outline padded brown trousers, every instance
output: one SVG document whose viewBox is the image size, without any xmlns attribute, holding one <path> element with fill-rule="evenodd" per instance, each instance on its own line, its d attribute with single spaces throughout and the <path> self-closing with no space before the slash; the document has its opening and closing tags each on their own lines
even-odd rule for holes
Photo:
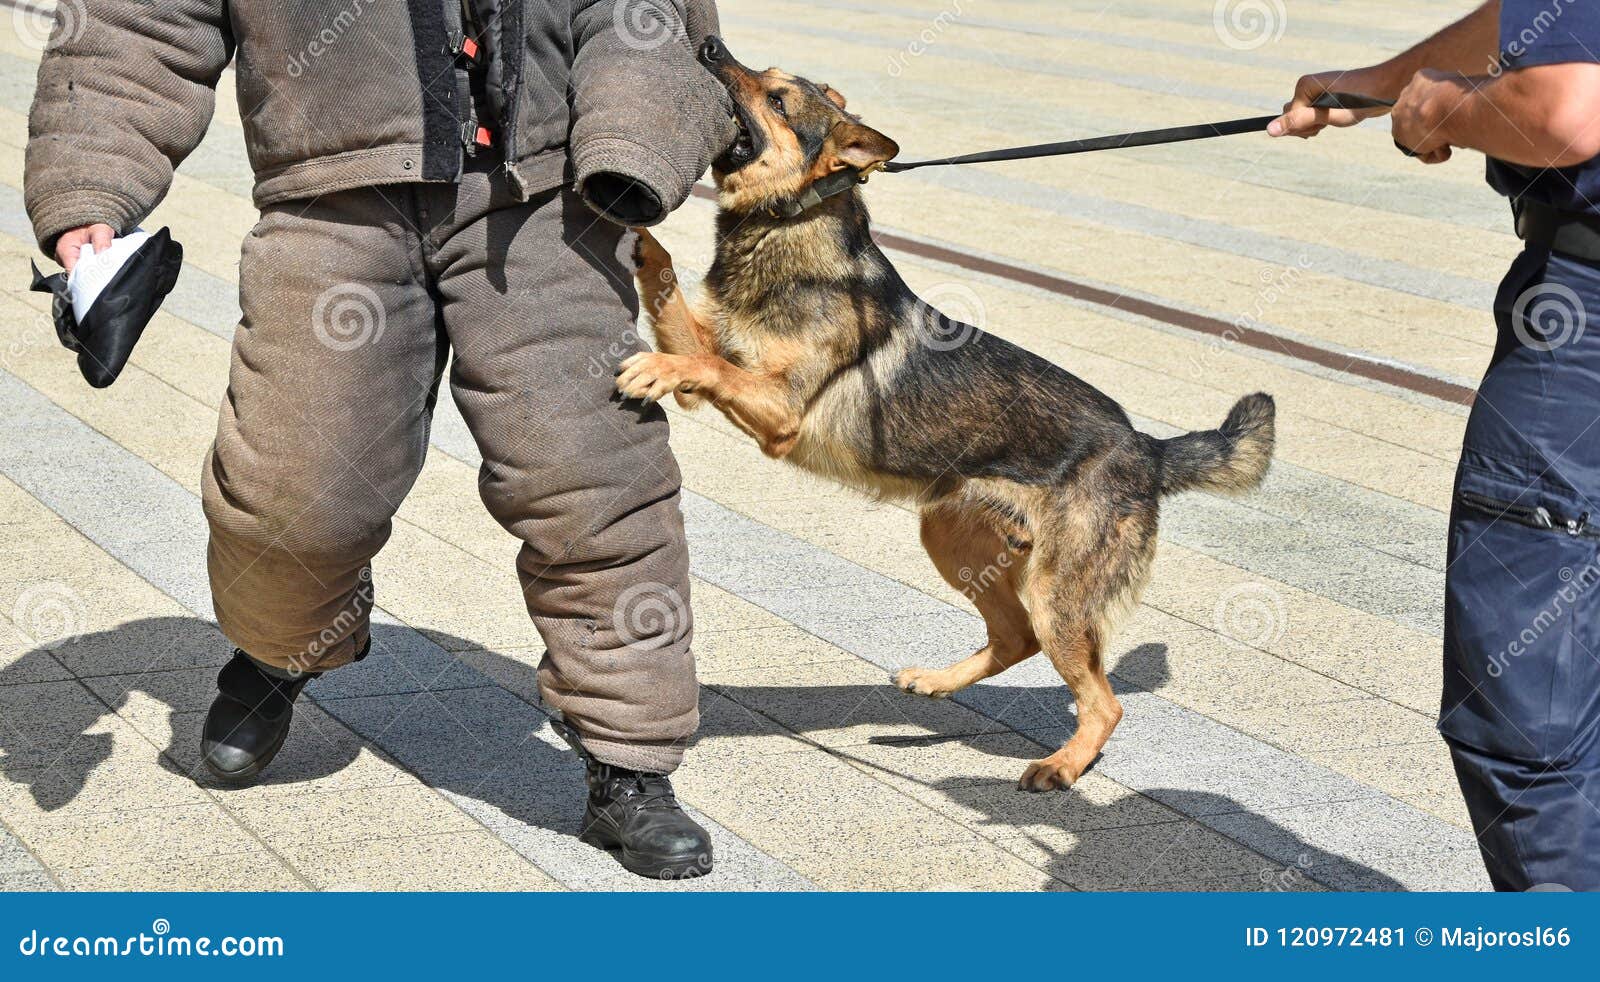
<svg viewBox="0 0 1600 982">
<path fill-rule="evenodd" d="M 217 621 L 230 640 L 262 663 L 293 672 L 324 672 L 350 662 L 368 639 L 373 595 L 370 561 L 390 536 L 391 520 L 422 467 L 442 368 L 451 357 L 451 389 L 483 456 L 479 494 L 494 517 L 523 543 L 517 562 L 528 611 L 548 650 L 538 670 L 543 697 L 576 728 L 595 757 L 618 766 L 668 773 L 698 725 L 685 538 L 679 506 L 680 479 L 660 407 L 621 401 L 612 388 L 617 363 L 643 346 L 636 333 L 630 233 L 598 218 L 566 189 L 518 202 L 500 172 L 477 168 L 455 185 L 414 184 L 359 189 L 269 207 L 244 244 L 240 273 L 243 320 L 234 342 L 229 384 L 202 489 L 210 529 L 209 570 Z"/>
</svg>

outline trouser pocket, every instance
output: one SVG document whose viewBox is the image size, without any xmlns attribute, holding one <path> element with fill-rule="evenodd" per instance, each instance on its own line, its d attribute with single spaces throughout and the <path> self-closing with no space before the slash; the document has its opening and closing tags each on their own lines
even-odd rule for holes
<svg viewBox="0 0 1600 982">
<path fill-rule="evenodd" d="M 1600 588 L 1600 541 L 1577 505 L 1528 492 L 1510 493 L 1499 483 L 1463 467 L 1452 512 L 1446 592 L 1444 690 L 1439 730 L 1448 738 L 1498 758 L 1541 764 L 1566 764 L 1589 751 L 1600 697 L 1600 632 L 1596 623 L 1596 595 Z"/>
</svg>

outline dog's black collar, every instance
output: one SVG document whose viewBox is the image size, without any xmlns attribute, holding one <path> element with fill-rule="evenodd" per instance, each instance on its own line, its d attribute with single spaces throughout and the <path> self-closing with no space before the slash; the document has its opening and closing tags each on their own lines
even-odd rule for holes
<svg viewBox="0 0 1600 982">
<path fill-rule="evenodd" d="M 769 208 L 769 212 L 773 218 L 793 218 L 831 198 L 847 191 L 857 185 L 866 183 L 871 173 L 880 168 L 880 163 L 866 169 L 846 168 L 828 175 L 814 182 L 798 197 Z"/>
</svg>

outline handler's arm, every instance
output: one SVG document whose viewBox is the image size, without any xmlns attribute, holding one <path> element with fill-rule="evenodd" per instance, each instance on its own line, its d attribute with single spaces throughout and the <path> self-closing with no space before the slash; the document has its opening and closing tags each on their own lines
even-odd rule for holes
<svg viewBox="0 0 1600 982">
<path fill-rule="evenodd" d="M 1327 126 L 1348 127 L 1362 119 L 1383 114 L 1383 110 L 1358 111 L 1315 109 L 1309 103 L 1326 92 L 1339 91 L 1395 100 L 1417 73 L 1428 68 L 1463 74 L 1490 72 L 1498 57 L 1500 0 L 1489 0 L 1471 14 L 1397 56 L 1379 64 L 1363 68 L 1329 71 L 1305 76 L 1298 81 L 1292 100 L 1284 106 L 1284 114 L 1267 129 L 1272 136 L 1312 137 Z"/>
<path fill-rule="evenodd" d="M 30 118 L 24 177 L 25 203 L 40 247 L 50 255 L 62 233 L 77 229 L 87 242 L 87 228 L 100 225 L 119 233 L 128 232 L 154 209 L 169 189 L 174 169 L 200 143 L 213 113 L 215 85 L 233 50 L 224 0 L 168 0 L 154 4 L 140 0 L 79 0 L 57 5 L 56 24 L 42 59 Z"/>
<path fill-rule="evenodd" d="M 1600 154 L 1600 63 L 1566 63 L 1535 66 L 1507 72 L 1496 77 L 1458 75 L 1432 71 L 1420 72 L 1404 90 L 1394 111 L 1394 138 L 1431 162 L 1448 158 L 1451 146 L 1475 149 L 1499 160 L 1534 168 L 1564 167 L 1583 163 Z"/>
<path fill-rule="evenodd" d="M 621 225 L 646 226 L 658 223 L 687 199 L 696 181 L 736 136 L 729 98 L 723 86 L 698 63 L 695 52 L 706 35 L 716 30 L 716 9 L 711 0 L 579 0 L 574 5 L 572 31 L 576 51 L 572 68 L 574 119 L 569 147 L 579 195 L 596 211 Z"/>
</svg>

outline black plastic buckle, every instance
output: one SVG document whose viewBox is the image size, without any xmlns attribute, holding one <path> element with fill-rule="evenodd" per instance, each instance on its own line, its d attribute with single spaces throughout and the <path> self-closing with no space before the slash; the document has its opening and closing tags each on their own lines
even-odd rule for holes
<svg viewBox="0 0 1600 982">
<path fill-rule="evenodd" d="M 468 67 L 476 67 L 481 53 L 481 47 L 477 41 L 464 33 L 453 34 L 447 47 L 447 53 L 465 62 Z"/>
</svg>

